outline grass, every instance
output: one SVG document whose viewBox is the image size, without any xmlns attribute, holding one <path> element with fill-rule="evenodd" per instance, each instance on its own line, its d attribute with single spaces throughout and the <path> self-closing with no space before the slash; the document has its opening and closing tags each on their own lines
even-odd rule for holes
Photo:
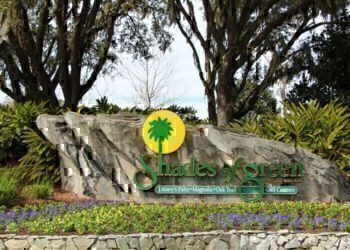
<svg viewBox="0 0 350 250">
<path fill-rule="evenodd" d="M 17 184 L 16 180 L 12 177 L 11 177 L 10 173 L 6 172 L 5 172 L 0 175 L 0 206 L 9 206 L 13 204 L 16 200 L 18 195 L 17 194 L 16 188 Z"/>
<path fill-rule="evenodd" d="M 36 183 L 37 184 L 28 185 L 23 188 L 21 192 L 21 196 L 26 199 L 33 200 L 41 199 L 45 199 L 53 195 L 54 191 L 53 185 L 51 181 L 45 180 L 44 181 Z"/>
<path fill-rule="evenodd" d="M 139 233 L 172 233 L 217 230 L 244 229 L 275 230 L 279 229 L 302 230 L 335 231 L 350 231 L 350 205 L 339 203 L 284 202 L 270 202 L 248 203 L 241 202 L 230 205 L 183 204 L 169 205 L 150 204 L 146 205 L 106 203 L 98 203 L 93 202 L 75 203 L 70 204 L 64 203 L 57 203 L 46 205 L 27 206 L 23 208 L 0 212 L 0 231 L 11 233 L 20 232 L 34 234 L 87 234 L 91 233 L 98 234 L 114 233 L 118 234 Z"/>
</svg>

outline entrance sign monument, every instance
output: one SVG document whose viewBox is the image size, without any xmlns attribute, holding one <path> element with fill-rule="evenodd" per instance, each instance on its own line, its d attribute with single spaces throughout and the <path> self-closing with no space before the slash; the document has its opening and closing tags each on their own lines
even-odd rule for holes
<svg viewBox="0 0 350 250">
<path fill-rule="evenodd" d="M 135 173 L 133 180 L 137 188 L 143 190 L 149 190 L 156 186 L 159 177 L 169 177 L 180 178 L 184 177 L 199 178 L 207 177 L 212 178 L 222 178 L 226 179 L 226 186 L 203 186 L 191 185 L 187 186 L 169 185 L 158 185 L 155 189 L 155 193 L 160 194 L 184 194 L 215 195 L 224 194 L 239 195 L 244 201 L 260 201 L 264 194 L 295 195 L 298 189 L 294 186 L 266 186 L 264 180 L 269 178 L 276 179 L 285 179 L 289 178 L 296 179 L 302 178 L 303 174 L 303 167 L 301 163 L 285 163 L 259 164 L 247 162 L 241 158 L 235 161 L 233 165 L 225 164 L 221 166 L 213 162 L 201 162 L 192 156 L 188 163 L 172 162 L 163 161 L 163 154 L 168 154 L 177 150 L 182 144 L 185 138 L 185 126 L 180 117 L 171 111 L 163 110 L 155 112 L 148 117 L 144 123 L 142 130 L 142 136 L 145 143 L 151 150 L 157 153 L 157 171 L 147 163 L 147 159 L 152 157 L 152 155 L 140 155 L 141 163 L 143 169 Z M 152 181 L 149 185 L 144 185 L 138 181 L 137 176 L 140 173 L 145 175 L 148 174 Z M 240 182 L 240 186 L 231 186 L 230 184 L 235 177 Z M 242 178 L 239 177 L 239 170 L 242 170 L 243 174 Z"/>
<path fill-rule="evenodd" d="M 203 202 L 214 203 L 231 203 L 236 201 L 283 200 L 328 201 L 350 201 L 350 185 L 343 173 L 330 162 L 304 149 L 280 142 L 268 140 L 230 128 L 220 128 L 208 124 L 198 125 L 184 124 L 180 117 L 170 111 L 162 110 L 147 116 L 124 113 L 113 115 L 85 115 L 69 112 L 61 116 L 40 115 L 37 120 L 37 124 L 47 139 L 56 146 L 59 153 L 62 185 L 63 189 L 73 192 L 79 196 L 107 200 L 125 200 L 140 203 L 174 203 L 178 202 L 191 203 Z"/>
</svg>

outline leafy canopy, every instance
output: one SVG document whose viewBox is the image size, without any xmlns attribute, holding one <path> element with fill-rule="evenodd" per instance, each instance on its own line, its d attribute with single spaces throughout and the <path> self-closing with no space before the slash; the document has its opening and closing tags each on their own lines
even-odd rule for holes
<svg viewBox="0 0 350 250">
<path fill-rule="evenodd" d="M 0 90 L 16 101 L 22 103 L 32 101 L 36 103 L 47 102 L 52 106 L 58 106 L 59 104 L 56 90 L 61 89 L 63 93 L 65 107 L 75 110 L 83 97 L 92 87 L 100 75 L 115 70 L 121 54 L 127 53 L 136 58 L 151 56 L 150 47 L 157 45 L 163 53 L 170 45 L 172 39 L 170 33 L 163 28 L 167 25 L 166 5 L 163 1 L 149 0 L 145 1 L 129 0 L 97 0 L 93 1 L 79 0 L 44 0 L 40 1 L 26 0 L 15 0 L 10 7 L 0 16 Z"/>
<path fill-rule="evenodd" d="M 299 73 L 297 76 L 301 76 L 299 83 L 295 85 L 288 95 L 288 100 L 295 103 L 300 102 L 304 103 L 311 100 L 317 100 L 321 105 L 325 105 L 331 101 L 337 98 L 345 102 L 350 106 L 350 59 L 348 55 L 350 54 L 350 15 L 347 13 L 342 13 L 339 18 L 345 24 L 333 25 L 329 25 L 325 30 L 318 34 L 314 34 L 307 38 L 304 44 L 305 47 L 300 56 L 295 58 L 292 67 L 291 72 L 295 71 Z"/>
</svg>

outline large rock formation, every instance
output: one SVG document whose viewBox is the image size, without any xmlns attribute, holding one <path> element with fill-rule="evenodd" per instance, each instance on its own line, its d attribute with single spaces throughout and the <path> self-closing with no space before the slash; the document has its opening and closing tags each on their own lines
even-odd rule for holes
<svg viewBox="0 0 350 250">
<path fill-rule="evenodd" d="M 141 130 L 145 117 L 127 114 L 87 116 L 71 113 L 67 113 L 63 116 L 40 115 L 37 120 L 37 125 L 48 140 L 56 145 L 59 152 L 62 183 L 63 188 L 82 196 L 111 200 L 126 199 L 138 202 L 215 202 L 226 203 L 241 199 L 238 195 L 163 195 L 148 191 L 137 190 L 133 184 L 133 175 L 141 168 L 140 155 L 147 153 L 152 154 L 143 141 L 141 134 Z M 299 190 L 298 194 L 292 196 L 272 195 L 264 196 L 264 200 L 283 199 L 317 201 L 350 200 L 350 186 L 347 180 L 334 165 L 307 151 L 284 143 L 262 139 L 253 135 L 221 128 L 210 125 L 194 126 L 186 125 L 186 135 L 185 142 L 178 151 L 163 157 L 171 161 L 188 162 L 192 156 L 204 162 L 214 162 L 222 165 L 226 162 L 233 162 L 239 158 L 243 158 L 247 161 L 259 163 L 284 162 L 301 162 L 304 167 L 304 175 L 302 182 L 295 184 Z M 219 184 L 217 178 L 209 178 L 202 180 L 186 177 L 178 178 L 160 177 L 159 184 L 187 185 L 191 184 L 208 185 L 224 185 L 224 180 Z"/>
</svg>

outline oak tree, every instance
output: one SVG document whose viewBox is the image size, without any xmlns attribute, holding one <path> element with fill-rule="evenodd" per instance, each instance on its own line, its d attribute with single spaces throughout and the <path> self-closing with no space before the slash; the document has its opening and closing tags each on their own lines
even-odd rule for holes
<svg viewBox="0 0 350 250">
<path fill-rule="evenodd" d="M 79 102 L 95 82 L 99 74 L 112 69 L 113 63 L 118 62 L 118 54 L 125 52 L 131 53 L 136 57 L 149 55 L 149 45 L 157 43 L 163 51 L 170 45 L 171 35 L 162 28 L 167 24 L 166 3 L 154 0 L 143 1 L 127 0 L 13 0 L 10 7 L 0 14 L 0 66 L 2 73 L 0 89 L 17 102 L 31 101 L 38 102 L 45 101 L 54 106 L 58 106 L 57 87 L 61 87 L 64 98 L 64 106 L 73 110 L 77 108 Z"/>
<path fill-rule="evenodd" d="M 172 22 L 176 25 L 193 51 L 194 61 L 205 89 L 205 93 L 208 98 L 209 120 L 217 120 L 219 126 L 227 125 L 234 118 L 240 118 L 254 107 L 261 93 L 279 79 L 283 70 L 281 70 L 293 55 L 298 52 L 297 45 L 300 38 L 303 34 L 323 25 L 332 22 L 327 14 L 333 12 L 345 1 L 327 0 L 221 0 L 216 1 L 210 0 L 200 0 L 196 1 L 184 0 L 168 0 L 168 8 Z M 246 88 L 247 82 L 254 66 L 258 62 L 265 64 L 267 68 L 261 81 L 242 99 L 238 101 Z M 200 18 L 204 19 L 204 29 L 200 24 Z M 204 58 L 200 58 L 203 53 Z"/>
</svg>

